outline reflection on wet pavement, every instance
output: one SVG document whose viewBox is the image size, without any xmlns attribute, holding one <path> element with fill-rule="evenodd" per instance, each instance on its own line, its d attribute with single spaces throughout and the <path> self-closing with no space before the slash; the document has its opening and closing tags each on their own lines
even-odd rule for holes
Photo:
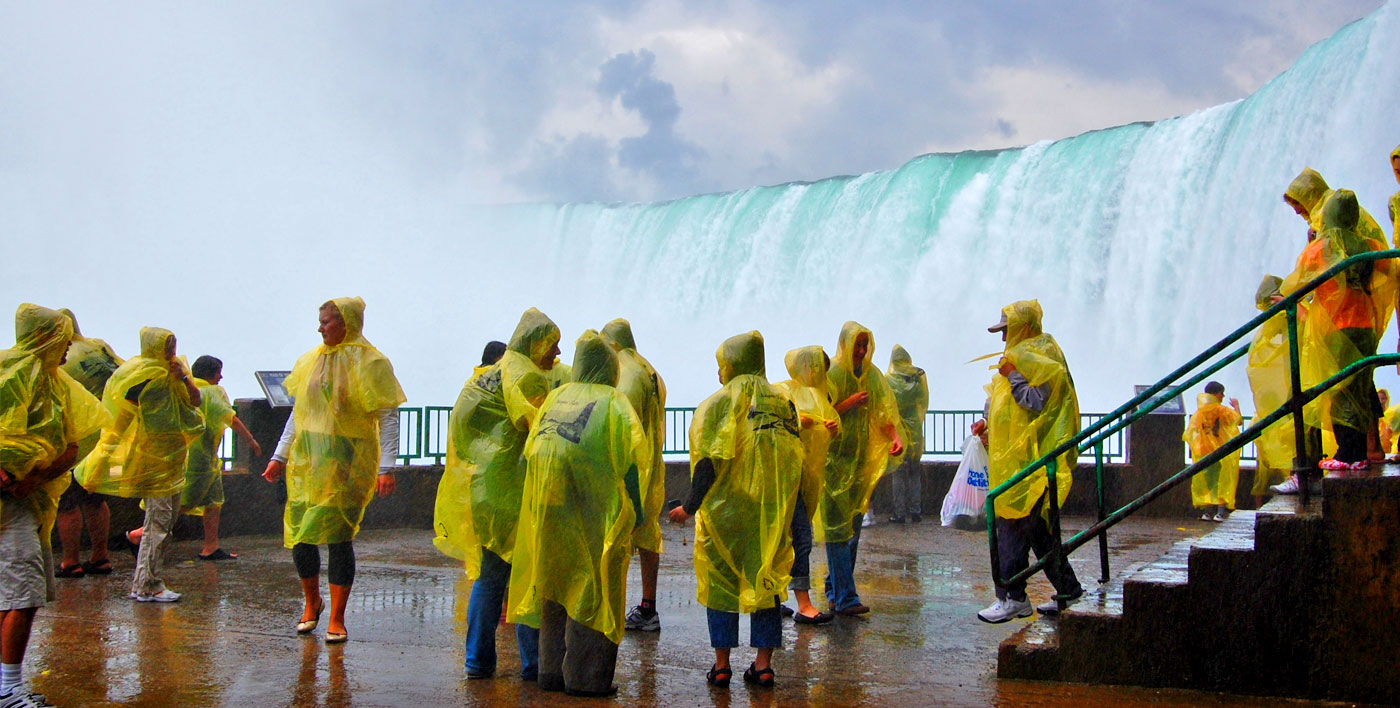
<svg viewBox="0 0 1400 708">
<path fill-rule="evenodd" d="M 229 539 L 242 558 L 224 563 L 195 562 L 197 542 L 176 543 L 166 580 L 185 599 L 172 605 L 139 604 L 126 599 L 132 560 L 114 557 L 114 575 L 60 581 L 60 600 L 39 612 L 25 670 L 37 689 L 58 706 L 363 706 L 608 705 L 603 701 L 546 694 L 520 679 L 513 631 L 499 632 L 497 679 L 467 682 L 462 671 L 466 600 L 471 586 L 459 569 L 435 551 L 425 530 L 363 532 L 356 542 L 359 568 L 346 619 L 351 641 L 343 645 L 323 644 L 324 624 L 308 638 L 294 635 L 301 599 L 290 555 L 274 536 Z M 784 623 L 784 648 L 775 657 L 778 685 L 774 690 L 750 689 L 736 676 L 753 656 L 745 646 L 734 651 L 735 681 L 728 691 L 710 690 L 703 677 L 712 660 L 703 608 L 695 602 L 687 537 L 692 529 L 667 526 L 658 603 L 664 625 L 659 633 L 629 633 L 621 643 L 616 705 L 821 706 L 885 705 L 1111 706 L 1280 705 L 1280 700 L 1195 692 L 998 680 L 995 676 L 997 645 L 1029 619 L 988 626 L 973 615 L 992 600 L 985 535 L 923 525 L 877 525 L 864 531 L 857 579 L 862 599 L 875 610 L 865 618 L 842 618 L 823 628 Z M 1208 531 L 1205 522 L 1134 518 L 1111 534 L 1115 572 L 1157 558 L 1178 540 Z M 1071 560 L 1087 587 L 1098 577 L 1096 545 L 1076 553 Z M 1050 586 L 1039 576 L 1029 586 L 1033 602 L 1048 597 Z M 813 580 L 825 577 L 824 553 L 813 553 Z M 639 580 L 633 563 L 630 599 L 636 600 Z M 1084 523 L 1066 523 L 1067 536 Z"/>
</svg>

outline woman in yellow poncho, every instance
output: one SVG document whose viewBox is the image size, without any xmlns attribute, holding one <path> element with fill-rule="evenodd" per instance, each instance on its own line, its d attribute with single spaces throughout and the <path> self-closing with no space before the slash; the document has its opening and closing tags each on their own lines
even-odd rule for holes
<svg viewBox="0 0 1400 708">
<path fill-rule="evenodd" d="M 697 580 L 697 599 L 707 610 L 710 638 L 716 659 L 706 678 L 710 684 L 726 688 L 732 676 L 729 653 L 738 643 L 739 612 L 751 614 L 751 646 L 758 649 L 756 659 L 744 673 L 745 682 L 773 686 L 772 651 L 781 645 L 781 616 L 779 608 L 789 584 L 793 553 L 789 531 L 801 482 L 803 449 L 799 434 L 799 419 L 791 401 L 766 381 L 762 334 L 753 331 L 726 339 L 716 353 L 722 388 L 697 407 L 689 432 L 692 481 L 686 502 L 669 513 L 672 523 L 683 523 L 693 515 L 696 519 L 693 561 Z"/>
<path fill-rule="evenodd" d="M 660 514 L 665 501 L 665 468 L 662 456 L 666 432 L 666 388 L 664 382 L 650 362 L 637 352 L 630 324 L 627 320 L 619 318 L 609 322 L 602 329 L 601 336 L 617 353 L 619 372 L 617 387 L 627 398 L 640 418 L 649 443 L 651 467 L 647 475 L 649 482 L 642 492 L 642 512 L 634 540 L 638 553 L 641 575 L 641 602 L 628 613 L 626 622 L 628 630 L 659 631 L 660 622 L 655 603 L 660 557 L 663 547 L 660 525 Z"/>
<path fill-rule="evenodd" d="M 876 347 L 870 329 L 849 320 L 843 326 L 838 340 L 837 351 L 827 375 L 830 395 L 841 418 L 840 430 L 829 448 L 825 471 L 822 508 L 829 571 L 825 586 L 826 596 L 833 611 L 838 614 L 855 615 L 868 612 L 869 608 L 860 601 L 853 576 L 858 550 L 862 520 L 876 485 L 886 469 L 889 457 L 902 455 L 904 449 L 898 408 L 885 377 L 870 361 Z"/>
<path fill-rule="evenodd" d="M 1376 292 L 1394 292 L 1393 264 L 1386 261 L 1362 263 L 1338 274 L 1304 298 L 1308 314 L 1300 335 L 1301 378 L 1304 388 L 1316 385 L 1357 360 L 1375 353 L 1380 334 L 1387 324 L 1394 297 L 1377 300 Z M 1329 426 L 1339 445 L 1333 459 L 1321 462 L 1325 469 L 1362 468 L 1368 465 L 1367 437 L 1375 429 L 1379 413 L 1372 374 L 1368 369 L 1318 397 L 1304 409 L 1305 423 L 1314 429 Z M 1299 256 L 1295 271 L 1285 279 L 1280 292 L 1290 294 L 1347 257 L 1384 248 L 1384 243 L 1364 236 L 1358 230 L 1360 208 L 1352 191 L 1339 189 L 1322 205 L 1322 229 Z"/>
<path fill-rule="evenodd" d="M 1197 408 L 1183 434 L 1183 441 L 1188 442 L 1193 462 L 1200 460 L 1237 435 L 1242 418 L 1237 399 L 1229 399 L 1230 407 L 1223 405 L 1224 385 L 1213 381 L 1207 384 L 1204 393 L 1198 395 Z M 1203 511 L 1201 520 L 1223 522 L 1236 505 L 1235 501 L 1239 472 L 1239 452 L 1230 455 L 1192 477 L 1191 491 L 1193 506 Z"/>
<path fill-rule="evenodd" d="M 72 335 L 72 324 L 58 311 L 26 303 L 17 308 L 15 321 L 16 343 L 12 349 L 0 351 L 0 550 L 0 576 L 6 580 L 0 587 L 0 662 L 18 668 L 22 663 L 34 615 L 39 607 L 54 599 L 53 559 L 50 541 L 59 496 L 70 483 L 68 472 L 78 460 L 79 442 L 108 423 L 108 416 L 96 398 L 60 369 Z M 0 682 L 0 700 L 8 701 L 24 692 L 21 673 L 6 671 Z"/>
<path fill-rule="evenodd" d="M 105 428 L 94 450 L 83 460 L 74 476 L 88 491 L 115 496 L 141 499 L 146 513 L 130 597 L 139 601 L 174 602 L 181 596 L 165 587 L 159 575 L 177 515 L 188 448 L 204 427 L 199 411 L 201 396 L 183 362 L 176 357 L 177 337 L 166 329 L 147 327 L 140 331 L 140 354 L 124 362 L 110 377 L 103 392 L 103 403 L 115 422 Z"/>
<path fill-rule="evenodd" d="M 347 641 L 344 614 L 355 573 L 353 541 L 372 495 L 387 496 L 396 487 L 392 471 L 398 451 L 398 406 L 406 400 L 389 360 L 363 337 L 365 301 L 357 297 L 333 299 L 321 305 L 318 317 L 322 344 L 301 356 L 283 384 L 295 401 L 294 410 L 263 476 L 272 483 L 286 475 L 287 500 L 284 512 L 284 546 L 291 549 L 304 596 L 304 611 L 296 627 L 298 634 L 314 630 L 324 607 L 319 585 L 320 544 L 328 545 L 328 577 L 332 608 L 324 641 L 334 643 Z"/>
<path fill-rule="evenodd" d="M 996 375 L 988 387 L 989 401 L 987 421 L 990 489 L 997 487 L 1080 432 L 1078 399 L 1065 357 L 1054 337 L 1042 331 L 1042 310 L 1037 300 L 1015 302 L 1002 309 L 1001 321 L 988 330 L 1001 333 L 1006 346 Z M 1028 568 L 1028 553 L 1033 550 L 1039 559 L 1050 551 L 1055 540 L 1050 532 L 1047 470 L 1042 468 L 995 499 L 994 511 L 996 519 L 1000 578 L 1006 579 Z M 980 620 L 995 623 L 1032 614 L 1024 581 L 996 588 L 997 602 L 977 614 Z M 1061 598 L 1071 602 L 1084 592 L 1066 557 L 1060 557 L 1057 563 L 1048 564 L 1044 572 Z M 1067 499 L 1078 454 L 1073 446 L 1056 459 L 1056 498 L 1061 507 Z M 1044 615 L 1059 611 L 1053 600 L 1036 608 Z"/>
<path fill-rule="evenodd" d="M 463 561 L 466 575 L 475 581 L 468 603 L 465 669 L 469 678 L 493 677 L 496 666 L 495 632 L 508 583 L 526 469 L 523 454 L 527 435 L 551 386 L 547 373 L 558 355 L 559 329 L 545 314 L 532 307 L 523 314 L 500 360 L 466 382 L 450 415 L 446 466 L 435 501 L 435 545 L 441 552 Z M 534 678 L 537 671 L 537 630 L 517 623 L 516 632 L 524 679 Z"/>
<path fill-rule="evenodd" d="M 1257 417 L 1266 416 L 1286 403 L 1291 394 L 1289 351 L 1286 313 L 1278 313 L 1257 330 L 1251 342 L 1247 363 L 1247 372 Z M 1295 436 L 1292 418 L 1288 416 L 1270 426 L 1256 441 L 1258 457 L 1251 493 L 1261 499 L 1270 492 L 1270 487 L 1287 479 L 1294 463 L 1295 451 Z M 1280 299 L 1281 278 L 1266 274 L 1256 292 L 1256 305 L 1261 311 L 1269 308 Z"/>
<path fill-rule="evenodd" d="M 810 597 L 810 554 L 814 540 L 814 517 L 820 524 L 822 491 L 824 485 L 826 460 L 831 441 L 840 431 L 840 416 L 829 400 L 827 375 L 831 362 L 821 347 L 813 345 L 789 351 L 785 357 L 785 365 L 791 379 L 773 385 L 792 401 L 799 416 L 803 456 L 801 484 L 791 526 L 794 556 L 789 587 L 793 592 L 798 606 L 793 615 L 796 623 L 820 625 L 832 622 L 835 614 L 819 611 L 812 603 Z"/>
<path fill-rule="evenodd" d="M 889 458 L 886 471 L 892 478 L 891 490 L 894 506 L 891 522 L 904 523 L 907 511 L 910 522 L 921 522 L 921 506 L 923 471 L 921 461 L 924 449 L 924 435 L 923 426 L 928 407 L 929 390 L 924 369 L 914 366 L 909 354 L 901 345 L 894 345 L 886 378 L 897 405 L 901 421 L 902 438 L 905 444 L 903 455 Z"/>
<path fill-rule="evenodd" d="M 572 369 L 574 380 L 551 392 L 542 405 L 525 447 L 527 465 L 520 515 L 511 566 L 508 620 L 539 628 L 539 686 L 546 691 L 564 690 L 574 695 L 598 696 L 616 691 L 612 684 L 618 645 L 624 632 L 627 571 L 642 506 L 641 491 L 651 476 L 651 444 L 628 398 L 614 386 L 619 377 L 619 356 L 591 329 L 577 341 Z"/>
</svg>

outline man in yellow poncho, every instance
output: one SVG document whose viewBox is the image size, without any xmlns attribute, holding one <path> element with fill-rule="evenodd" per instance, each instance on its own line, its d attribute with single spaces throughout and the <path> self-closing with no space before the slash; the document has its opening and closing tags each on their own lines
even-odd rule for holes
<svg viewBox="0 0 1400 708">
<path fill-rule="evenodd" d="M 988 423 L 989 489 L 994 489 L 1077 434 L 1080 428 L 1079 408 L 1073 381 L 1063 353 L 1055 339 L 1042 331 L 1042 310 L 1037 300 L 1013 302 L 1002 310 L 1000 322 L 988 330 L 1001 333 L 1006 347 L 997 373 L 989 387 Z M 1055 542 L 1049 524 L 1048 484 L 1047 468 L 1040 469 L 994 501 L 1001 578 L 1007 579 L 1029 567 L 1028 552 L 1033 550 L 1039 559 L 1050 552 Z M 997 602 L 977 614 L 980 620 L 994 624 L 1033 613 L 1023 581 L 996 588 Z M 1060 598 L 1072 602 L 1084 593 L 1066 556 L 1046 566 L 1045 573 Z M 1078 454 L 1072 447 L 1056 459 L 1056 498 L 1061 506 L 1067 499 Z M 1044 615 L 1059 612 L 1054 600 L 1035 608 Z"/>
<path fill-rule="evenodd" d="M 572 695 L 597 696 L 612 694 L 618 646 L 624 632 L 627 571 L 642 506 L 641 492 L 651 473 L 651 442 L 627 397 L 616 388 L 621 359 L 597 333 L 589 330 L 576 343 L 572 380 L 551 393 L 542 404 L 525 446 L 527 469 L 511 568 L 508 620 L 540 629 L 538 684 L 544 691 L 566 691 Z"/>
<path fill-rule="evenodd" d="M 5 579 L 0 585 L 0 701 L 6 705 L 48 705 L 23 688 L 22 663 L 36 610 L 55 598 L 51 536 L 59 497 L 70 482 L 68 472 L 78 460 L 79 442 L 109 421 L 98 400 L 59 368 L 73 334 L 70 321 L 57 311 L 26 303 L 16 309 L 16 346 L 0 352 L 0 578 Z"/>
<path fill-rule="evenodd" d="M 840 431 L 831 443 L 826 461 L 822 505 L 828 565 L 825 593 L 833 613 L 849 616 L 867 613 L 870 609 L 859 600 L 854 577 L 862 521 L 877 482 L 886 469 L 889 457 L 901 455 L 904 450 L 898 408 L 886 379 L 870 361 L 876 347 L 870 329 L 849 320 L 843 326 L 838 340 L 837 351 L 827 375 L 830 395 L 841 418 Z"/>
<path fill-rule="evenodd" d="M 1306 388 L 1318 384 L 1350 364 L 1376 352 L 1380 334 L 1388 323 L 1390 298 L 1378 302 L 1376 292 L 1394 292 L 1393 264 L 1385 260 L 1358 264 L 1337 275 L 1305 297 L 1307 317 L 1300 335 L 1301 383 Z M 1327 392 L 1303 409 L 1305 422 L 1311 428 L 1329 427 L 1338 442 L 1336 456 L 1319 464 L 1325 469 L 1364 468 L 1368 465 L 1368 437 L 1376 428 L 1380 412 L 1371 370 L 1367 369 Z M 1299 256 L 1297 265 L 1281 286 L 1282 294 L 1292 293 L 1334 265 L 1351 256 L 1384 248 L 1384 243 L 1365 236 L 1358 230 L 1360 209 L 1353 192 L 1338 189 L 1322 206 L 1322 228 Z"/>
<path fill-rule="evenodd" d="M 642 421 L 642 427 L 648 441 L 650 468 L 644 476 L 649 482 L 642 490 L 642 511 L 634 538 L 641 571 L 641 602 L 629 611 L 626 620 L 627 629 L 658 632 L 661 623 L 655 606 L 660 557 L 663 547 L 659 518 L 665 499 L 665 465 L 661 454 L 664 448 L 666 416 L 665 412 L 666 394 L 665 383 L 650 362 L 637 352 L 630 322 L 620 318 L 607 323 L 601 331 L 602 338 L 616 351 L 619 367 L 617 389 L 625 395 Z"/>
<path fill-rule="evenodd" d="M 304 609 L 295 629 L 300 635 L 314 631 L 325 605 L 320 592 L 320 545 L 328 545 L 327 571 L 331 610 L 325 637 L 327 643 L 341 643 L 348 639 L 344 615 L 355 574 L 354 540 L 372 495 L 385 496 L 395 491 L 393 471 L 399 447 L 398 408 L 406 399 L 388 358 L 363 337 L 365 303 L 361 298 L 337 298 L 322 304 L 317 313 L 322 344 L 300 356 L 283 385 L 296 402 L 263 477 L 272 483 L 286 476 L 287 500 L 284 512 L 284 547 L 290 548 L 304 597 Z"/>
<path fill-rule="evenodd" d="M 184 487 L 181 496 L 181 513 L 202 517 L 204 530 L 203 545 L 197 558 L 209 561 L 231 560 L 238 556 L 220 547 L 219 528 L 222 506 L 225 500 L 222 482 L 223 462 L 217 453 L 226 429 L 232 427 L 250 448 L 254 458 L 261 456 L 261 447 L 237 416 L 225 390 L 218 384 L 222 379 L 222 361 L 216 357 L 205 355 L 198 358 L 190 368 L 201 394 L 201 414 L 204 420 L 204 430 L 191 446 L 187 459 Z"/>
<path fill-rule="evenodd" d="M 198 408 L 202 398 L 183 362 L 176 357 L 177 337 L 166 329 L 147 327 L 140 330 L 140 354 L 124 362 L 107 381 L 101 401 L 114 420 L 103 432 L 94 450 L 81 462 L 74 476 L 89 491 L 116 496 L 141 499 L 146 512 L 130 597 L 141 602 L 175 602 L 181 595 L 166 588 L 160 574 L 177 515 L 188 448 L 204 427 Z"/>
<path fill-rule="evenodd" d="M 548 374 L 559 352 L 560 329 L 543 313 L 532 307 L 523 313 L 500 361 L 466 382 L 450 415 L 447 460 L 435 503 L 435 544 L 441 552 L 463 561 L 466 575 L 474 581 L 468 605 L 465 668 L 468 678 L 489 678 L 496 670 L 495 632 L 509 581 L 526 468 L 523 454 L 528 433 L 533 426 L 540 406 L 551 389 Z M 523 678 L 534 679 L 537 672 L 537 629 L 517 624 L 516 634 Z"/>
<path fill-rule="evenodd" d="M 689 432 L 692 477 L 690 492 L 683 505 L 672 510 L 669 519 L 676 524 L 695 516 L 694 562 L 698 601 L 706 608 L 710 638 L 716 659 L 706 678 L 711 685 L 727 687 L 732 676 L 730 653 L 738 644 L 739 613 L 751 614 L 751 646 L 758 649 L 756 658 L 744 674 L 744 681 L 767 687 L 774 684 L 771 654 L 782 642 L 780 607 L 790 580 L 793 552 L 789 531 L 801 481 L 803 452 L 797 413 L 791 401 L 766 381 L 763 337 L 756 330 L 724 340 L 716 354 L 722 388 L 701 403 L 695 412 Z"/>
<path fill-rule="evenodd" d="M 62 549 L 62 559 L 56 571 L 57 577 L 80 577 L 84 575 L 108 575 L 113 570 L 108 556 L 108 543 L 110 512 L 105 496 L 89 492 L 75 482 L 67 487 L 59 501 L 57 527 Z M 69 317 L 73 325 L 73 339 L 62 369 L 94 396 L 100 398 L 107 381 L 123 361 L 104 340 L 82 336 L 72 311 L 65 308 L 58 311 Z M 90 556 L 88 562 L 81 562 L 80 551 L 83 529 L 86 524 L 91 544 Z M 79 461 L 96 446 L 99 431 L 80 443 Z"/>
<path fill-rule="evenodd" d="M 1247 371 L 1257 417 L 1266 416 L 1285 404 L 1291 395 L 1289 352 L 1286 313 L 1278 313 L 1257 330 L 1251 343 L 1247 363 Z M 1251 491 L 1260 500 L 1270 492 L 1270 487 L 1287 479 L 1294 464 L 1295 450 L 1295 434 L 1291 416 L 1280 420 L 1266 430 L 1256 441 L 1257 463 Z M 1265 311 L 1283 297 L 1278 293 L 1283 279 L 1267 274 L 1256 291 L 1256 307 Z"/>
<path fill-rule="evenodd" d="M 817 610 L 810 600 L 810 553 L 814 543 L 813 518 L 819 518 L 826 461 L 831 441 L 840 430 L 840 417 L 829 400 L 827 375 L 831 362 L 820 346 L 809 346 L 789 351 L 785 358 L 785 365 L 791 379 L 773 385 L 794 404 L 799 417 L 803 455 L 801 485 L 790 530 L 792 535 L 794 556 L 789 587 L 793 592 L 798 606 L 792 614 L 796 623 L 818 625 L 829 623 L 834 619 L 834 614 Z M 786 606 L 782 613 L 788 614 Z"/>
<path fill-rule="evenodd" d="M 1237 435 L 1242 418 L 1237 399 L 1229 399 L 1230 407 L 1223 406 L 1224 386 L 1212 380 L 1197 398 L 1198 407 L 1183 434 L 1183 441 L 1188 443 L 1193 462 L 1200 460 Z M 1191 491 L 1193 506 L 1203 511 L 1201 520 L 1223 522 L 1234 509 L 1239 473 L 1239 453 L 1235 452 L 1192 477 Z"/>
<path fill-rule="evenodd" d="M 903 454 L 889 459 L 887 472 L 892 478 L 891 490 L 894 504 L 891 522 L 904 524 L 906 515 L 912 523 L 921 523 L 921 506 L 923 471 L 921 461 L 924 449 L 924 419 L 927 413 L 929 393 L 925 370 L 913 365 L 911 357 L 901 345 L 894 346 L 886 379 L 894 396 L 901 420 L 902 438 L 906 446 Z"/>
</svg>

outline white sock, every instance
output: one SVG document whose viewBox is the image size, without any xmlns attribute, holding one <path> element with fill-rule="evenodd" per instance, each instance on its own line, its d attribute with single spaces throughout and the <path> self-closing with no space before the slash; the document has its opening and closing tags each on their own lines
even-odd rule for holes
<svg viewBox="0 0 1400 708">
<path fill-rule="evenodd" d="M 20 687 L 22 683 L 22 664 L 0 664 L 0 694 L 8 694 L 13 690 Z"/>
</svg>

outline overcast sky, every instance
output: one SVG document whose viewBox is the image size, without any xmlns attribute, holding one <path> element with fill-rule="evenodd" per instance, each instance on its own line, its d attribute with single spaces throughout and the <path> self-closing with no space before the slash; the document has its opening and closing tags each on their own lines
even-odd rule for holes
<svg viewBox="0 0 1400 708">
<path fill-rule="evenodd" d="M 1164 118 L 1243 97 L 1288 66 L 1309 45 L 1380 6 L 1378 0 L 1278 1 L 856 3 L 837 0 L 595 3 L 573 1 L 521 3 L 342 2 L 73 4 L 5 2 L 0 32 L 0 171 L 77 187 L 114 179 L 186 189 L 192 182 L 248 199 L 298 183 L 357 181 L 417 185 L 473 203 L 528 201 L 644 201 L 896 167 L 919 153 L 1014 146 L 1128 122 Z M 100 198 L 124 199 L 125 187 L 105 185 Z"/>
</svg>

